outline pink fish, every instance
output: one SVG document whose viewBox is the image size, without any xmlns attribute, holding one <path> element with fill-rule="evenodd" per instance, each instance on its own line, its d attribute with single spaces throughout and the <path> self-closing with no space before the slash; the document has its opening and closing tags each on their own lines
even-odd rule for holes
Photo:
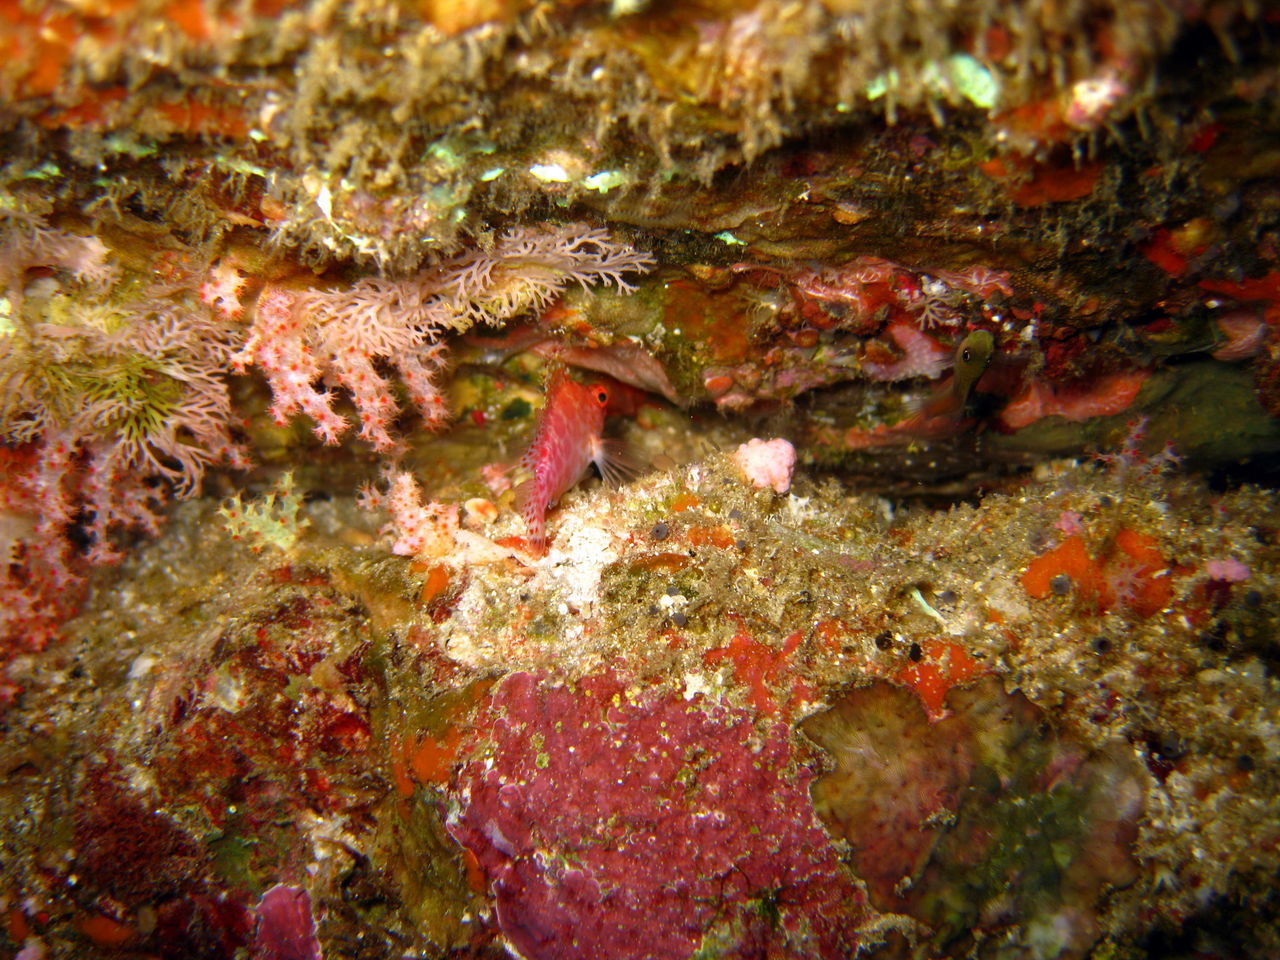
<svg viewBox="0 0 1280 960">
<path fill-rule="evenodd" d="M 561 369 L 552 375 L 544 408 L 533 439 L 517 465 L 530 475 L 516 490 L 517 503 L 526 521 L 530 546 L 540 555 L 546 550 L 545 512 L 585 476 L 593 462 L 606 482 L 612 485 L 621 482 L 632 470 L 626 462 L 619 442 L 602 438 L 605 416 L 610 400 L 609 388 L 603 383 L 584 385 L 571 378 Z"/>
</svg>

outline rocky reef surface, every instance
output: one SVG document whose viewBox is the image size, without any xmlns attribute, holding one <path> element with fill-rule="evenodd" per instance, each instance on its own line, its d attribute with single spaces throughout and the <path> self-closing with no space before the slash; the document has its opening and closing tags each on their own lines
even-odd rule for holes
<svg viewBox="0 0 1280 960">
<path fill-rule="evenodd" d="M 316 958 L 972 957 L 1017 960 L 1277 956 L 1280 789 L 1280 470 L 1280 19 L 1264 4 L 1095 0 L 886 4 L 869 0 L 331 3 L 0 3 L 0 915 L 0 941 L 15 957 Z"/>
<path fill-rule="evenodd" d="M 755 487 L 731 458 L 717 454 L 652 474 L 619 490 L 585 489 L 566 498 L 549 553 L 537 562 L 495 545 L 521 521 L 504 513 L 437 562 L 389 555 L 365 545 L 364 514 L 339 497 L 300 508 L 308 529 L 289 549 L 254 552 L 223 531 L 206 503 L 180 506 L 163 536 L 96 583 L 90 606 L 32 669 L 4 741 L 7 875 L 24 896 L 10 911 L 62 950 L 79 937 L 129 952 L 228 957 L 272 934 L 259 900 L 271 889 L 296 890 L 315 953 L 255 951 L 267 955 L 499 954 L 504 943 L 528 957 L 838 955 L 1145 956 L 1152 938 L 1210 910 L 1267 916 L 1276 866 L 1276 574 L 1280 510 L 1269 492 L 1218 493 L 1151 467 L 1073 465 L 1069 473 L 949 509 L 894 509 L 885 499 L 800 477 L 785 495 Z M 1257 926 L 1223 949 L 1271 950 L 1272 936 Z"/>
</svg>

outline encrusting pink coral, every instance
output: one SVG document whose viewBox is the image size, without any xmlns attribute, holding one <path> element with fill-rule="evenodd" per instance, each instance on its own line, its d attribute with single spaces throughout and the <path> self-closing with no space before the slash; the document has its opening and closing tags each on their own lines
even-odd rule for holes
<svg viewBox="0 0 1280 960">
<path fill-rule="evenodd" d="M 317 938 L 310 897 L 304 887 L 277 884 L 263 893 L 255 909 L 257 921 L 253 942 L 253 955 L 264 960 L 322 960 L 322 948 Z"/>
<path fill-rule="evenodd" d="M 906 321 L 899 320 L 891 323 L 884 331 L 902 353 L 900 357 L 883 359 L 878 355 L 869 355 L 863 358 L 862 369 L 871 379 L 883 381 L 894 381 L 918 378 L 937 379 L 953 362 L 952 350 Z"/>
<path fill-rule="evenodd" d="M 688 958 L 709 942 L 723 945 L 717 956 L 850 957 L 859 952 L 859 923 L 867 917 L 863 891 L 849 879 L 834 845 L 817 820 L 809 794 L 813 774 L 794 750 L 786 724 L 753 725 L 750 714 L 707 699 L 643 688 L 637 692 L 610 675 L 591 675 L 569 686 L 539 675 L 518 672 L 497 683 L 477 728 L 491 732 L 492 746 L 463 764 L 451 786 L 449 831 L 472 856 L 496 900 L 495 919 L 512 947 L 531 960 Z"/>
<path fill-rule="evenodd" d="M 1204 572 L 1212 580 L 1227 583 L 1236 583 L 1245 581 L 1250 577 L 1249 567 L 1237 559 L 1229 557 L 1227 558 L 1210 560 L 1205 563 Z"/>
</svg>

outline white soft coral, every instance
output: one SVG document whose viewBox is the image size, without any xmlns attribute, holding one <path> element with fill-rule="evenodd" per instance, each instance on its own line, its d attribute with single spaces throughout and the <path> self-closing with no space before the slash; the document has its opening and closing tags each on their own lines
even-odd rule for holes
<svg viewBox="0 0 1280 960">
<path fill-rule="evenodd" d="M 34 267 L 49 267 L 67 271 L 79 282 L 91 288 L 104 289 L 110 286 L 118 276 L 118 269 L 109 259 L 110 249 L 96 236 L 74 234 L 48 224 L 38 215 L 16 210 L 0 208 L 0 280 L 15 308 L 22 302 L 25 272 Z"/>
</svg>

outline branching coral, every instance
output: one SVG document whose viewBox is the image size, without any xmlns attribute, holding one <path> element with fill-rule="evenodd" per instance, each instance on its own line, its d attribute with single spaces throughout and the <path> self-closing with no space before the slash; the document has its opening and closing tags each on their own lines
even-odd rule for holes
<svg viewBox="0 0 1280 960">
<path fill-rule="evenodd" d="M 202 310 L 161 298 L 133 301 L 119 306 L 90 303 L 57 295 L 41 303 L 46 317 L 22 325 L 6 338 L 0 365 L 0 434 L 8 443 L 38 442 L 46 511 L 69 520 L 77 501 L 66 487 L 80 467 L 81 495 L 95 515 L 90 526 L 98 550 L 106 549 L 105 535 L 111 526 L 143 523 L 142 515 L 119 497 L 125 484 L 156 476 L 170 481 L 179 497 L 194 493 L 207 466 L 215 462 L 240 458 L 227 430 L 229 403 L 220 373 L 230 352 L 230 330 Z"/>
<path fill-rule="evenodd" d="M 389 513 L 390 521 L 380 530 L 385 535 L 395 537 L 391 552 L 403 557 L 440 557 L 453 547 L 453 536 L 458 530 L 458 504 L 440 503 L 438 499 L 422 503 L 422 492 L 412 474 L 392 474 L 387 477 L 387 493 L 368 485 L 361 493 L 360 505 L 366 509 L 383 509 Z"/>
<path fill-rule="evenodd" d="M 248 540 L 256 553 L 268 545 L 286 553 L 293 548 L 307 523 L 300 515 L 303 496 L 294 485 L 292 471 L 286 471 L 280 478 L 275 488 L 259 500 L 245 502 L 239 491 L 219 508 L 218 513 L 223 519 L 234 540 Z"/>
<path fill-rule="evenodd" d="M 456 504 L 446 504 L 436 501 L 422 502 L 420 486 L 410 473 L 398 472 L 387 477 L 388 488 L 385 493 L 370 485 L 361 492 L 361 507 L 372 510 L 386 510 L 391 516 L 381 533 L 395 538 L 392 549 L 395 554 L 406 556 L 439 556 L 445 554 L 452 548 L 459 523 L 459 510 Z"/>
<path fill-rule="evenodd" d="M 383 452 L 396 446 L 388 426 L 399 411 L 389 382 L 376 368 L 379 363 L 394 367 L 428 428 L 442 426 L 447 412 L 436 381 L 446 361 L 443 337 L 481 323 L 499 324 L 522 313 L 545 306 L 569 283 L 606 283 L 631 291 L 622 275 L 652 267 L 652 257 L 610 239 L 606 232 L 572 224 L 558 227 L 527 227 L 510 231 L 487 249 L 478 249 L 403 280 L 365 278 L 346 288 L 295 291 L 270 286 L 261 294 L 249 340 L 231 360 L 240 369 L 256 364 L 268 377 L 274 394 L 273 415 L 282 425 L 298 410 L 314 418 L 316 434 L 327 443 L 337 443 L 351 424 L 333 408 L 333 395 L 316 384 L 349 391 L 360 421 L 359 436 Z"/>
<path fill-rule="evenodd" d="M 0 330 L 0 443 L 25 453 L 7 482 L 4 509 L 8 525 L 23 531 L 10 537 L 9 560 L 0 589 L 5 595 L 50 598 L 76 580 L 66 530 L 79 521 L 88 541 L 88 560 L 101 563 L 118 557 L 110 535 L 126 528 L 157 529 L 157 508 L 169 488 L 180 497 L 195 493 L 207 467 L 218 462 L 243 463 L 243 456 L 228 433 L 229 402 L 222 376 L 233 348 L 233 329 L 187 298 L 153 291 L 111 298 L 115 270 L 100 239 L 65 233 L 31 215 L 9 215 L 0 231 L 0 278 L 5 282 L 5 315 Z M 23 604 L 7 605 L 0 630 L 9 633 Z M 33 275 L 33 268 L 54 272 L 52 277 Z"/>
<path fill-rule="evenodd" d="M 97 288 L 108 287 L 117 275 L 116 268 L 107 261 L 108 247 L 96 236 L 81 236 L 50 226 L 40 216 L 17 207 L 5 197 L 0 197 L 0 282 L 15 310 L 20 306 L 24 292 L 22 281 L 27 270 L 38 266 L 59 268 L 68 272 L 80 283 Z M 4 331 L 4 322 L 0 319 L 0 332 Z"/>
</svg>

